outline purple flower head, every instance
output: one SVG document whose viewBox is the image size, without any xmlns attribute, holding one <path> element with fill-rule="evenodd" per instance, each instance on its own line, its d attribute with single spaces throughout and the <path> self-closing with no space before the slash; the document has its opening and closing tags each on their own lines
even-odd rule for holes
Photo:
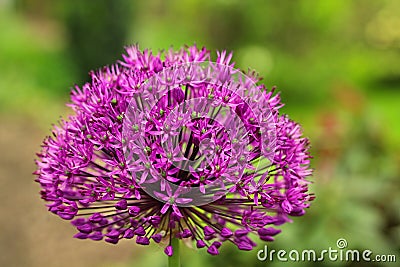
<svg viewBox="0 0 400 267">
<path fill-rule="evenodd" d="M 231 61 L 232 54 L 218 51 L 216 62 L 210 61 L 210 51 L 193 46 L 155 55 L 150 50 L 140 51 L 138 46 L 127 47 L 122 60 L 113 65 L 91 73 L 91 82 L 72 90 L 70 107 L 74 110 L 74 114 L 54 128 L 51 136 L 45 139 L 37 163 L 36 180 L 42 188 L 41 193 L 50 211 L 64 219 L 71 220 L 78 232 L 75 237 L 81 239 L 103 240 L 113 244 L 124 238 L 135 239 L 137 244 L 148 245 L 152 242 L 164 244 L 164 252 L 169 256 L 173 255 L 172 238 L 192 240 L 199 249 L 205 248 L 211 255 L 217 255 L 222 242 L 230 241 L 243 251 L 255 248 L 254 235 L 264 241 L 272 241 L 281 230 L 274 228 L 290 220 L 289 216 L 302 216 L 314 197 L 308 190 L 308 177 L 312 172 L 310 168 L 309 141 L 302 136 L 301 127 L 285 115 L 279 115 L 279 109 L 282 105 L 279 95 L 256 83 L 260 80 L 252 73 L 244 73 L 236 69 Z"/>
</svg>

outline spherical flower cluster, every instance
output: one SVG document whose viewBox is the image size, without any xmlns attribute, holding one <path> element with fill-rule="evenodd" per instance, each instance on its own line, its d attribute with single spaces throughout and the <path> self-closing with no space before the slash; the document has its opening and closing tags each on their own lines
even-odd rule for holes
<svg viewBox="0 0 400 267">
<path fill-rule="evenodd" d="M 45 139 L 37 162 L 36 181 L 40 183 L 42 198 L 47 201 L 49 210 L 64 219 L 71 221 L 78 231 L 75 237 L 81 239 L 103 240 L 115 244 L 122 239 L 135 239 L 137 244 L 149 245 L 151 241 L 162 244 L 168 257 L 173 254 L 172 239 L 177 238 L 192 242 L 199 248 L 205 248 L 211 255 L 217 255 L 222 242 L 230 241 L 242 250 L 252 250 L 256 245 L 254 237 L 270 242 L 281 231 L 275 227 L 290 221 L 289 216 L 302 216 L 314 196 L 308 192 L 308 178 L 311 174 L 308 140 L 302 136 L 300 126 L 278 111 L 282 105 L 279 95 L 256 83 L 260 80 L 254 72 L 245 73 L 233 68 L 232 55 L 220 51 L 215 62 L 210 61 L 210 51 L 193 46 L 154 55 L 148 50 L 141 52 L 137 46 L 126 47 L 126 53 L 118 63 L 91 73 L 91 82 L 73 89 L 69 106 L 74 110 L 74 114 L 53 128 L 52 136 Z"/>
</svg>

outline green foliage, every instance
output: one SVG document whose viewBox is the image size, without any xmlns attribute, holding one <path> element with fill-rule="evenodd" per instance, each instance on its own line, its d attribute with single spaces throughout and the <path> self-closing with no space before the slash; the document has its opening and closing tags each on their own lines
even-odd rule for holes
<svg viewBox="0 0 400 267">
<path fill-rule="evenodd" d="M 88 71 L 93 70 L 112 63 L 119 59 L 123 51 L 123 48 L 126 43 L 126 37 L 129 27 L 132 14 L 131 9 L 130 1 L 126 0 L 96 0 L 96 2 L 89 0 L 64 0 L 60 8 L 63 12 L 63 17 L 66 29 L 68 51 L 76 65 L 78 74 L 82 82 L 88 79 Z"/>
</svg>

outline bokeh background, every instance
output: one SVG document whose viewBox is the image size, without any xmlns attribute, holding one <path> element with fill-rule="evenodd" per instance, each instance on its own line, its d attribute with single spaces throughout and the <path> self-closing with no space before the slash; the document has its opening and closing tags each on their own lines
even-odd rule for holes
<svg viewBox="0 0 400 267">
<path fill-rule="evenodd" d="M 107 0 L 0 0 L 0 266 L 32 267 L 43 266 L 166 266 L 166 257 L 158 246 L 138 247 L 131 240 L 115 245 L 73 239 L 74 230 L 68 223 L 47 212 L 39 196 L 39 186 L 33 182 L 34 158 L 44 137 L 50 133 L 51 125 L 70 112 L 65 105 L 69 98 L 69 90 L 75 83 L 80 85 L 88 79 L 87 72 L 119 59 L 124 45 L 139 43 L 141 48 L 164 49 L 195 43 L 211 50 L 222 49 L 233 50 L 236 66 L 245 70 L 249 67 L 256 69 L 264 77 L 263 81 L 269 88 L 276 84 L 286 105 L 282 110 L 303 125 L 305 135 L 311 139 L 314 172 L 312 189 L 317 197 L 307 214 L 282 227 L 283 231 L 272 244 L 268 244 L 270 249 L 321 249 L 336 248 L 336 239 L 346 238 L 349 249 L 370 249 L 376 254 L 392 254 L 397 256 L 397 263 L 371 263 L 366 266 L 399 266 L 400 262 L 400 10 L 400 0 L 269 0 L 209 0 L 163 0 L 149 1 Z M 217 258 L 186 247 L 182 254 L 182 266 L 365 266 L 365 263 L 349 262 L 287 263 L 277 262 L 258 262 L 255 251 L 243 253 L 226 244 Z"/>
</svg>

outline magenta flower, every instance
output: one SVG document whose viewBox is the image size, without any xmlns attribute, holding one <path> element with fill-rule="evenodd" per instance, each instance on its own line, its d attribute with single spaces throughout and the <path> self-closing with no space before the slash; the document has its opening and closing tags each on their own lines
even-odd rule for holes
<svg viewBox="0 0 400 267">
<path fill-rule="evenodd" d="M 135 239 L 137 244 L 149 245 L 151 241 L 162 244 L 167 255 L 172 256 L 175 251 L 170 241 L 174 238 L 192 240 L 198 249 L 205 248 L 211 255 L 217 255 L 223 242 L 230 241 L 242 250 L 251 250 L 257 245 L 253 240 L 256 236 L 263 241 L 272 241 L 280 231 L 277 226 L 290 221 L 290 216 L 302 216 L 315 196 L 308 192 L 308 178 L 311 174 L 308 140 L 302 136 L 300 126 L 278 111 L 282 104 L 279 95 L 265 88 L 254 73 L 244 73 L 233 68 L 234 64 L 230 62 L 232 55 L 225 52 L 218 53 L 216 62 L 210 61 L 210 51 L 192 46 L 176 51 L 170 50 L 163 54 L 154 55 L 148 50 L 141 52 L 136 45 L 127 48 L 122 61 L 91 74 L 91 82 L 72 90 L 70 105 L 75 113 L 55 127 L 51 136 L 44 141 L 42 151 L 38 155 L 36 176 L 42 188 L 41 193 L 50 211 L 67 220 L 71 220 L 78 231 L 75 237 L 81 239 L 103 240 L 115 244 L 122 239 Z"/>
</svg>

